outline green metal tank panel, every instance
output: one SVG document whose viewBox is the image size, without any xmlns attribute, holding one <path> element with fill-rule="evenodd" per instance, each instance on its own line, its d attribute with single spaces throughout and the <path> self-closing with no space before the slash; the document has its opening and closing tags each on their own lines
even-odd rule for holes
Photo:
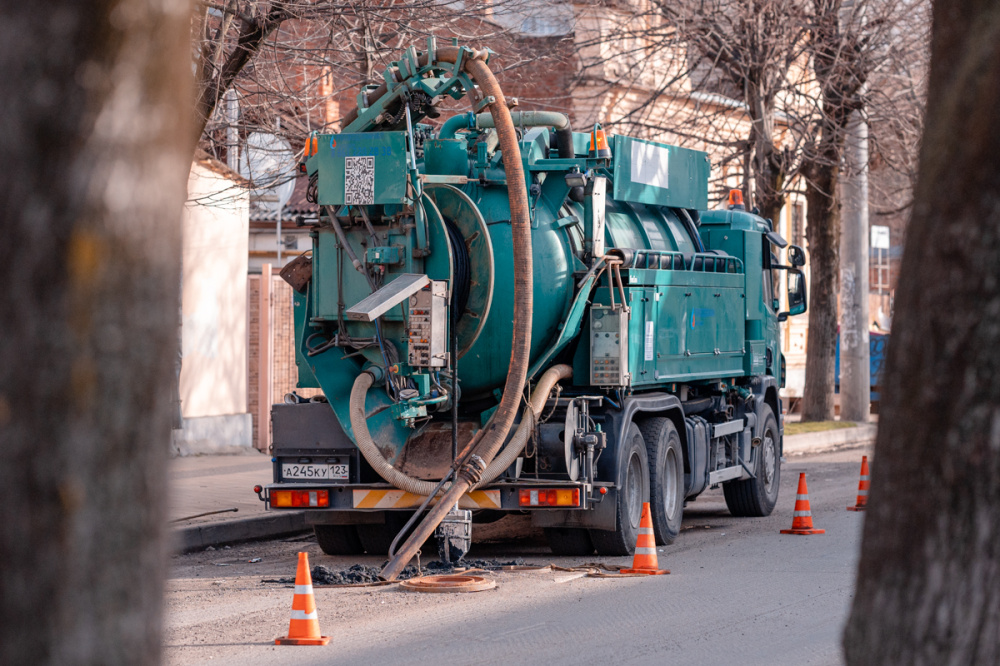
<svg viewBox="0 0 1000 666">
<path fill-rule="evenodd" d="M 318 136 L 318 152 L 313 159 L 318 161 L 319 177 L 319 204 L 324 205 L 360 205 L 404 203 L 407 199 L 406 132 L 379 132 L 369 133 L 322 135 Z"/>
<path fill-rule="evenodd" d="M 708 181 L 710 173 L 710 163 L 707 153 L 665 144 L 642 140 L 616 134 L 613 138 L 614 172 L 612 195 L 615 200 L 679 208 L 704 210 L 708 203 Z"/>
<path fill-rule="evenodd" d="M 425 142 L 424 147 L 424 159 L 423 164 L 425 173 L 439 175 L 467 175 L 469 168 L 467 139 L 463 138 L 455 139 L 432 139 Z"/>
<path fill-rule="evenodd" d="M 510 216 L 506 188 L 469 184 L 465 189 L 482 213 L 489 231 L 494 256 L 495 284 L 489 316 L 479 338 L 461 360 L 459 370 L 464 397 L 486 397 L 503 384 L 509 366 L 511 341 L 513 332 L 513 250 L 511 237 Z M 557 337 L 565 314 L 570 308 L 574 294 L 573 272 L 575 265 L 566 230 L 558 225 L 559 214 L 541 198 L 534 209 L 532 228 L 532 249 L 535 280 L 531 349 L 532 362 L 540 356 Z"/>
</svg>

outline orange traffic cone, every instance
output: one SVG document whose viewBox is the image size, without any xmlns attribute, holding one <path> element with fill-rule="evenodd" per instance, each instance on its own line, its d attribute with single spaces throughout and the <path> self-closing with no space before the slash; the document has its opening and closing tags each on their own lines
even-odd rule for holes
<svg viewBox="0 0 1000 666">
<path fill-rule="evenodd" d="M 651 518 L 649 503 L 645 502 L 643 506 L 636 546 L 634 554 L 633 567 L 629 569 L 621 569 L 622 574 L 641 574 L 656 575 L 669 574 L 670 570 L 659 570 L 656 551 L 655 538 Z"/>
<path fill-rule="evenodd" d="M 867 456 L 863 456 L 861 466 L 860 477 L 856 501 L 856 505 L 851 507 L 846 508 L 850 511 L 864 511 L 866 507 L 870 481 L 869 470 L 868 465 Z"/>
<path fill-rule="evenodd" d="M 329 643 L 330 637 L 320 635 L 320 632 L 307 553 L 299 552 L 291 619 L 288 637 L 274 639 L 277 645 L 325 645 Z"/>
<path fill-rule="evenodd" d="M 799 534 L 803 535 L 816 534 L 823 534 L 826 530 L 813 528 L 813 524 L 812 519 L 805 473 L 800 473 L 796 501 L 794 507 L 792 528 L 788 530 L 781 530 L 781 534 Z"/>
</svg>

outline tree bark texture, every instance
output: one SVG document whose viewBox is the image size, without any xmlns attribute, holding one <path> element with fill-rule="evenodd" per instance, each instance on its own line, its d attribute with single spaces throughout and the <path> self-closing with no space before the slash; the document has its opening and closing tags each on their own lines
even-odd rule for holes
<svg viewBox="0 0 1000 666">
<path fill-rule="evenodd" d="M 834 379 L 838 313 L 840 217 L 840 204 L 837 196 L 839 150 L 832 139 L 828 139 L 829 145 L 819 160 L 809 165 L 807 172 L 807 234 L 810 276 L 809 289 L 807 355 L 802 419 L 806 421 L 831 420 L 834 415 Z"/>
<path fill-rule="evenodd" d="M 178 312 L 180 217 L 191 154 L 185 152 L 191 130 L 190 7 L 182 0 L 58 1 L 45 4 L 5 2 L 0 43 L 0 114 L 6 134 L 0 144 L 0 233 L 0 489 L 0 664 L 142 664 L 158 662 L 164 564 L 164 469 L 170 434 L 170 391 Z"/>
<path fill-rule="evenodd" d="M 1000 664 L 1000 132 L 995 115 L 1000 105 L 1000 5 L 976 0 L 939 0 L 935 5 L 927 115 L 916 196 L 902 264 L 875 457 L 854 604 L 843 638 L 848 664 Z"/>
</svg>

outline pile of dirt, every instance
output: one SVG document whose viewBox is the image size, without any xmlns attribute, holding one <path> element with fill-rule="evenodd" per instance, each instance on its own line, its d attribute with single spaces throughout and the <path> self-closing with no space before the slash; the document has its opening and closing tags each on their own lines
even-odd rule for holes
<svg viewBox="0 0 1000 666">
<path fill-rule="evenodd" d="M 356 564 L 344 570 L 336 570 L 323 565 L 314 565 L 310 571 L 314 585 L 354 585 L 380 582 L 379 575 L 383 567 L 368 566 Z M 398 575 L 397 580 L 404 580 L 423 575 L 439 575 L 451 573 L 458 569 L 481 569 L 495 572 L 506 566 L 522 566 L 526 563 L 520 559 L 505 562 L 494 560 L 464 560 L 456 565 L 437 561 L 428 562 L 420 572 L 415 565 L 408 566 Z M 295 583 L 294 578 L 282 578 L 278 579 L 265 579 L 261 582 L 290 585 Z"/>
</svg>

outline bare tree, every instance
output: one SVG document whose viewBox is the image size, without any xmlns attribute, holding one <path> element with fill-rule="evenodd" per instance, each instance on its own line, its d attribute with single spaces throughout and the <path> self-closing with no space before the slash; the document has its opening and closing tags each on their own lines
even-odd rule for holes
<svg viewBox="0 0 1000 666">
<path fill-rule="evenodd" d="M 813 0 L 808 46 L 819 94 L 815 104 L 817 111 L 807 122 L 815 138 L 806 148 L 801 171 L 806 181 L 807 219 L 807 236 L 810 252 L 810 301 L 808 346 L 802 420 L 831 420 L 834 415 L 834 365 L 838 326 L 839 252 L 841 227 L 839 185 L 846 126 L 851 114 L 864 108 L 863 87 L 873 64 L 872 55 L 865 45 L 870 43 L 863 10 L 868 5 L 862 0 L 845 9 L 842 0 Z"/>
<path fill-rule="evenodd" d="M 783 112 L 783 92 L 788 90 L 802 56 L 805 31 L 802 3 L 772 0 L 688 2 L 653 0 L 648 11 L 619 22 L 607 37 L 621 45 L 637 44 L 634 58 L 613 49 L 609 57 L 629 63 L 613 83 L 622 87 L 650 76 L 648 68 L 655 59 L 668 62 L 669 75 L 645 85 L 649 92 L 646 102 L 631 110 L 618 121 L 662 134 L 668 132 L 704 144 L 719 156 L 716 165 L 726 172 L 731 162 L 744 177 L 744 192 L 766 218 L 776 219 L 783 205 L 787 187 L 796 168 L 794 150 L 778 119 Z M 667 100 L 673 108 L 666 114 L 653 112 Z M 732 122 L 744 114 L 748 123 Z"/>
<path fill-rule="evenodd" d="M 994 4 L 957 0 L 935 2 L 929 93 L 919 177 L 902 267 L 869 505 L 865 524 L 855 599 L 843 642 L 849 664 L 1000 664 L 1000 489 L 1000 281 L 996 278 L 1000 257 L 1000 135 L 994 116 L 1000 97 L 1000 11 Z"/>
<path fill-rule="evenodd" d="M 224 133 L 228 122 L 216 112 L 227 90 L 236 90 L 240 100 L 240 135 L 259 130 L 277 133 L 299 144 L 311 130 L 337 131 L 342 114 L 355 107 L 357 94 L 362 85 L 382 83 L 381 76 L 389 61 L 412 45 L 422 50 L 432 34 L 442 43 L 453 37 L 464 43 L 474 41 L 502 52 L 507 84 L 519 73 L 527 73 L 523 64 L 536 61 L 546 48 L 509 48 L 515 40 L 509 25 L 518 26 L 543 11 L 522 0 L 291 0 L 228 0 L 224 3 L 200 2 L 192 22 L 192 37 L 195 44 L 197 81 L 196 124 L 202 147 L 219 158 L 229 149 Z"/>
<path fill-rule="evenodd" d="M 848 123 L 852 113 L 863 112 L 882 122 L 895 117 L 901 105 L 865 85 L 875 75 L 884 83 L 902 53 L 908 57 L 910 66 L 919 68 L 919 54 L 907 47 L 916 35 L 899 30 L 918 9 L 921 3 L 892 0 L 813 0 L 807 45 L 818 94 L 812 98 L 815 112 L 801 119 L 801 131 L 812 137 L 804 144 L 800 172 L 804 179 L 808 214 L 807 235 L 810 253 L 810 299 L 808 347 L 803 412 L 803 420 L 828 420 L 834 417 L 834 369 L 838 322 L 839 262 L 841 221 L 840 212 L 839 176 L 844 167 L 843 150 Z M 896 142 L 895 147 L 916 148 L 915 140 L 907 144 Z M 919 97 L 913 100 L 921 109 L 923 100 Z"/>
<path fill-rule="evenodd" d="M 5 494 L 0 514 L 0 664 L 84 663 L 143 664 L 159 661 L 162 576 L 165 568 L 163 471 L 169 440 L 170 380 L 176 336 L 180 216 L 190 155 L 182 146 L 190 131 L 190 71 L 188 63 L 187 3 L 177 1 L 124 0 L 105 4 L 64 1 L 48 3 L 42 16 L 33 4 L 7 3 L 4 12 L 5 39 L 0 42 L 2 118 L 6 131 L 0 154 L 7 165 L 0 188 L 0 279 L 4 285 L 0 308 L 0 439 L 3 451 L 0 479 Z"/>
</svg>

